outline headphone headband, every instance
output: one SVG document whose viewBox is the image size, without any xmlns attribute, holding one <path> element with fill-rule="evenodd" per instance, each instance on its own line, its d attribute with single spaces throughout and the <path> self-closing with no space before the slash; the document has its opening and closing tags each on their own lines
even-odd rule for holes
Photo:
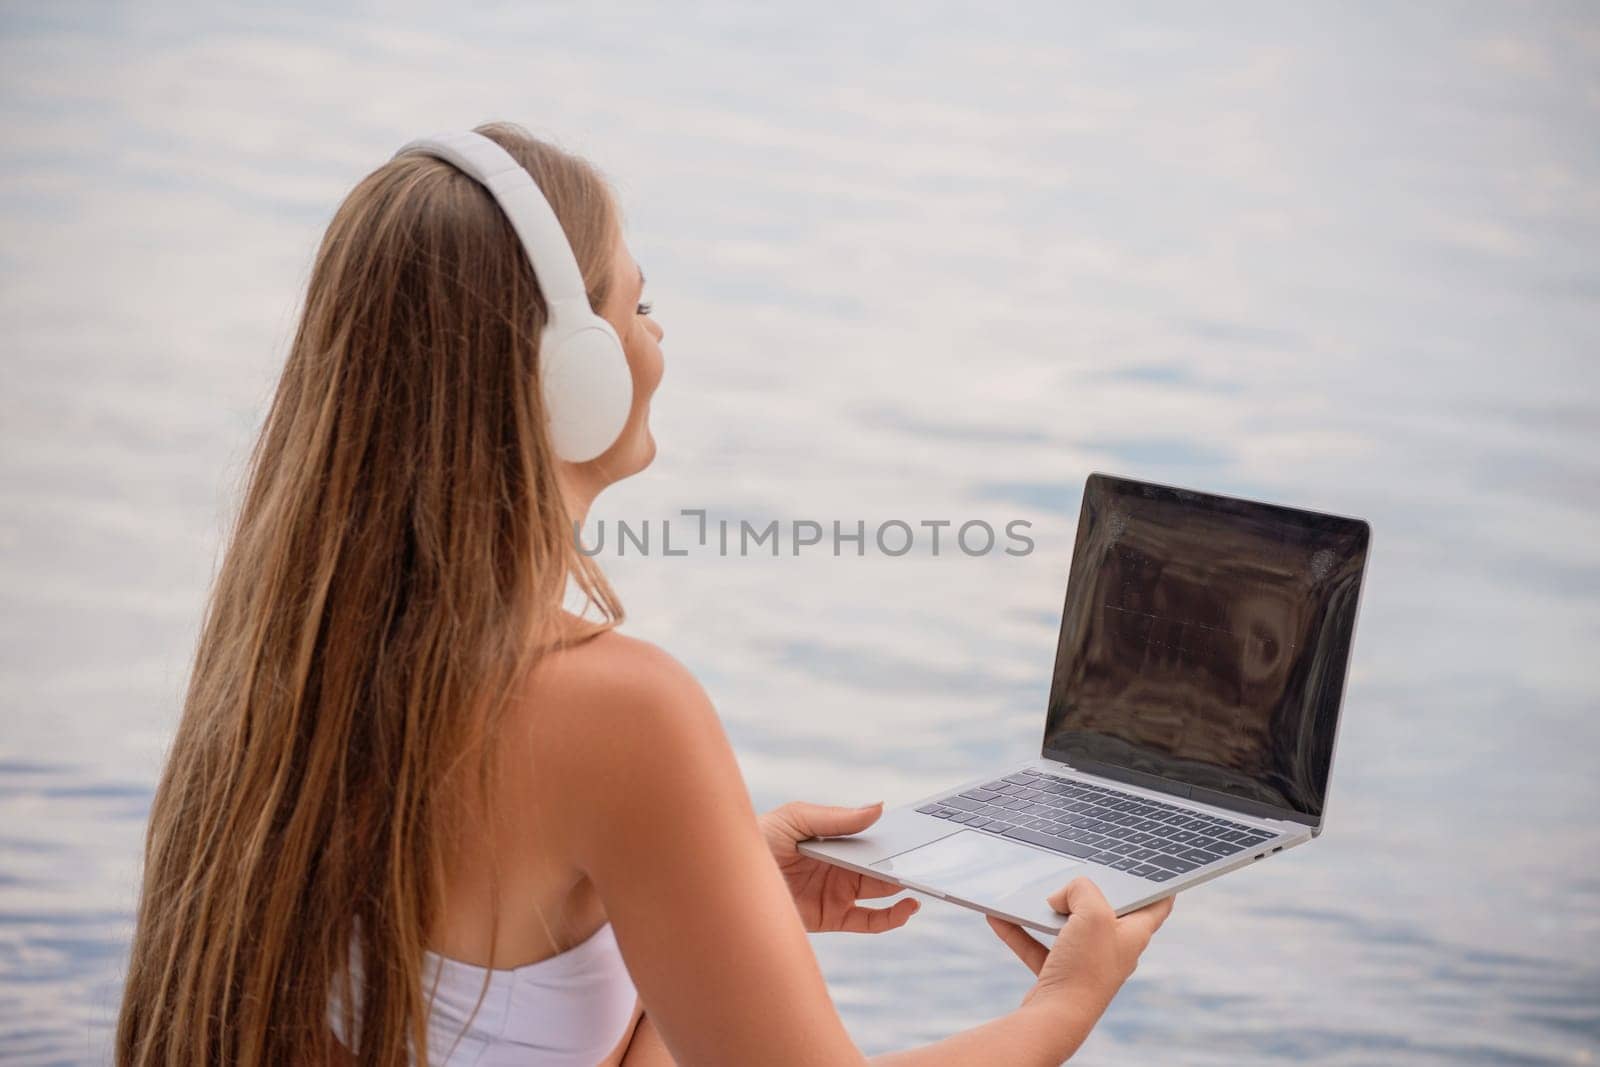
<svg viewBox="0 0 1600 1067">
<path fill-rule="evenodd" d="M 590 312 L 585 284 L 566 235 L 542 191 L 526 171 L 502 146 L 478 132 L 469 131 L 422 138 L 409 142 L 396 153 L 396 157 L 419 154 L 443 159 L 487 188 L 513 226 L 533 266 L 552 318 L 558 317 L 563 306 L 581 300 L 583 313 Z"/>
</svg>

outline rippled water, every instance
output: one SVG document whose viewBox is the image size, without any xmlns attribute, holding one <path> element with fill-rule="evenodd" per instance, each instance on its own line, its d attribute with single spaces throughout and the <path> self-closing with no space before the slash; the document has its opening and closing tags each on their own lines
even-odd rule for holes
<svg viewBox="0 0 1600 1067">
<path fill-rule="evenodd" d="M 1085 1063 L 1589 1063 L 1600 1057 L 1600 776 L 1600 369 L 1600 19 L 1591 5 L 1146 8 L 851 6 L 849 17 L 724 7 L 573 9 L 519 4 L 432 20 L 389 12 L 60 5 L 0 8 L 0 833 L 0 1058 L 28 1063 L 102 1061 L 118 996 L 145 811 L 168 737 L 226 510 L 285 345 L 316 240 L 342 193 L 409 136 L 496 117 L 522 121 L 592 155 L 616 178 L 668 337 L 656 470 L 602 498 L 595 518 L 662 519 L 690 507 L 733 519 L 1032 521 L 1032 555 L 608 559 L 635 633 L 662 643 L 695 669 L 719 704 L 757 801 L 906 799 L 1037 747 L 1079 485 L 1094 468 L 1368 517 L 1376 534 L 1325 835 L 1315 845 L 1189 893 L 1081 1055 Z M 852 1032 L 873 1051 L 937 1037 L 1014 1005 L 1026 977 L 973 914 L 934 905 L 885 939 L 818 938 L 817 946 Z"/>
</svg>

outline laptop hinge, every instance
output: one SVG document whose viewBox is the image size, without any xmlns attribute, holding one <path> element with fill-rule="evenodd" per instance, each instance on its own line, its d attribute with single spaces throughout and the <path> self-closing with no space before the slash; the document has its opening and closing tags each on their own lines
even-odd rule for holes
<svg viewBox="0 0 1600 1067">
<path fill-rule="evenodd" d="M 1175 783 L 1157 776 L 1094 761 L 1086 761 L 1076 764 L 1060 755 L 1042 754 L 1041 759 L 1054 763 L 1077 773 L 1119 783 L 1148 789 L 1158 794 L 1226 810 L 1235 815 L 1294 829 L 1306 827 L 1309 823 L 1283 817 L 1278 810 L 1264 804 L 1210 790 L 1197 790 L 1185 783 Z"/>
</svg>

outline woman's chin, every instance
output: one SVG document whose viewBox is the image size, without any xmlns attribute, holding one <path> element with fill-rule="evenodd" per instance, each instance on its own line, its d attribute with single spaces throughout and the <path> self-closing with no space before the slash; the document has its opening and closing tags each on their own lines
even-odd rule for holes
<svg viewBox="0 0 1600 1067">
<path fill-rule="evenodd" d="M 656 457 L 657 448 L 655 440 L 649 428 L 645 427 L 635 444 L 627 450 L 628 462 L 620 466 L 622 473 L 618 475 L 617 480 L 628 478 L 642 472 L 649 467 Z"/>
</svg>

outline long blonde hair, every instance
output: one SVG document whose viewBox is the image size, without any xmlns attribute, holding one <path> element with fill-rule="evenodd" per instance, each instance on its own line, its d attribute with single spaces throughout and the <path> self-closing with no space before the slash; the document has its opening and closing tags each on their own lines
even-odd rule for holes
<svg viewBox="0 0 1600 1067">
<path fill-rule="evenodd" d="M 537 345 L 546 310 L 532 270 L 506 219 L 478 184 L 439 160 L 413 156 L 389 161 L 359 183 L 338 209 L 318 252 L 301 321 L 254 453 L 240 511 L 205 616 L 180 725 L 150 814 L 141 900 L 115 1046 L 119 1065 L 325 1063 L 345 1057 L 329 1028 L 329 997 L 348 977 L 353 942 L 362 965 L 357 1059 L 365 1065 L 427 1060 L 424 942 L 441 909 L 444 861 L 466 796 L 488 799 L 494 774 L 491 741 L 510 690 L 543 651 L 573 638 L 561 624 L 563 595 L 571 579 L 603 616 L 596 631 L 620 622 L 622 609 L 594 563 L 577 549 L 544 428 Z M 503 123 L 478 128 L 506 148 L 539 183 L 568 234 L 596 308 L 606 300 L 618 222 L 609 188 L 588 164 Z"/>
</svg>

